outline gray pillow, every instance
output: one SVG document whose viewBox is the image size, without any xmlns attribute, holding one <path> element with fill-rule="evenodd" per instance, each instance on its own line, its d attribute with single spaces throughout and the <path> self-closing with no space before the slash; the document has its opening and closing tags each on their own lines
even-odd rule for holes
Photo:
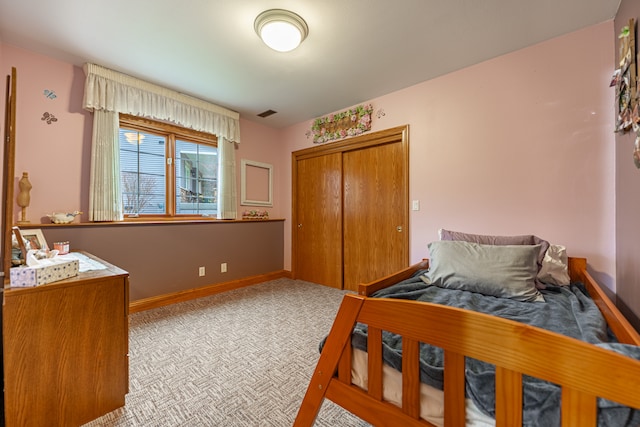
<svg viewBox="0 0 640 427">
<path fill-rule="evenodd" d="M 443 288 L 465 290 L 502 298 L 508 298 L 525 302 L 544 302 L 543 295 L 536 289 L 535 280 L 538 271 L 537 258 L 541 245 L 487 245 L 462 241 L 435 241 L 428 244 L 430 255 L 430 269 L 421 277 L 425 282 Z"/>
<path fill-rule="evenodd" d="M 485 235 L 473 234 L 448 230 L 440 228 L 439 233 L 440 240 L 463 241 L 489 245 L 540 245 L 539 252 L 537 256 L 538 269 L 541 268 L 544 258 L 546 252 L 549 247 L 550 243 L 534 235 L 525 235 L 503 236 Z"/>
</svg>

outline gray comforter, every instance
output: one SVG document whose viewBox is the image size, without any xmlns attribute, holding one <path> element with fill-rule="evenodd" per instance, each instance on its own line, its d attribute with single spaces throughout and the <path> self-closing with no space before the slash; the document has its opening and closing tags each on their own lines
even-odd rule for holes
<svg viewBox="0 0 640 427">
<path fill-rule="evenodd" d="M 581 284 L 573 284 L 567 287 L 550 286 L 543 292 L 546 303 L 520 302 L 504 298 L 488 297 L 472 292 L 445 289 L 427 285 L 418 276 L 424 272 L 419 272 L 411 278 L 376 293 L 374 297 L 407 299 L 437 303 L 500 316 L 557 332 L 640 359 L 640 348 L 615 343 L 600 312 L 588 295 Z M 560 424 L 560 388 L 550 383 L 526 376 L 523 380 L 524 426 L 554 426 Z M 477 360 L 466 358 L 466 393 L 482 411 L 493 417 L 495 404 L 494 393 L 494 366 Z M 443 380 L 443 354 L 441 349 L 421 344 L 421 381 L 442 390 Z M 640 413 L 610 402 L 599 399 L 599 426 L 614 426 L 637 425 L 640 421 Z M 383 354 L 385 362 L 401 371 L 401 357 L 402 345 L 400 336 L 384 331 L 383 336 Z M 366 325 L 356 324 L 353 335 L 353 346 L 366 351 Z M 554 360 L 547 360 L 551 365 Z M 540 358 L 546 357 L 541 353 Z"/>
</svg>

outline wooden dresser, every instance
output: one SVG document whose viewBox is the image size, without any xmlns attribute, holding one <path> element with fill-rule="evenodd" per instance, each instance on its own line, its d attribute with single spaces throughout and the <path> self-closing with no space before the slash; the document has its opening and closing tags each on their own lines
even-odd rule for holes
<svg viewBox="0 0 640 427">
<path fill-rule="evenodd" d="M 3 324 L 5 401 L 5 426 L 78 426 L 124 405 L 128 386 L 128 273 L 104 261 L 85 253 L 88 257 L 105 265 L 107 269 L 82 272 L 75 277 L 31 288 L 4 288 Z"/>
</svg>

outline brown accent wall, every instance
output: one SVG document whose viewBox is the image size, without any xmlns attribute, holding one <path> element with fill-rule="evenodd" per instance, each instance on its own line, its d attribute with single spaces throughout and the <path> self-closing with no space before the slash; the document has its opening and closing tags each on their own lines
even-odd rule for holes
<svg viewBox="0 0 640 427">
<path fill-rule="evenodd" d="M 640 169 L 635 167 L 632 156 L 634 148 L 635 132 L 624 134 L 616 134 L 615 138 L 616 152 L 615 158 L 616 182 L 616 288 L 617 298 L 616 303 L 620 309 L 630 321 L 636 329 L 640 329 L 640 182 Z M 611 36 L 616 52 L 616 63 L 612 67 L 612 71 L 618 67 L 619 46 L 617 37 L 622 27 L 628 24 L 630 17 L 637 21 L 640 17 L 640 3 L 636 0 L 622 0 L 614 22 L 614 32 Z M 636 51 L 638 44 L 638 36 L 636 32 Z M 611 121 L 615 119 L 612 113 Z"/>
<path fill-rule="evenodd" d="M 85 250 L 129 272 L 130 276 L 130 300 L 133 301 L 282 270 L 284 253 L 284 220 L 264 221 L 206 222 L 192 223 L 81 225 L 42 227 L 43 234 L 51 247 L 55 241 L 69 241 L 71 250 Z M 220 264 L 227 262 L 228 273 L 220 273 Z M 199 277 L 198 268 L 205 266 L 206 276 Z"/>
</svg>

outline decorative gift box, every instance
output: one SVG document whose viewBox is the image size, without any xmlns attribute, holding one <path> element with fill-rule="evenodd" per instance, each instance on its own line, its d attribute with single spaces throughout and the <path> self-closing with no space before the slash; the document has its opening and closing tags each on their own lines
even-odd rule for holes
<svg viewBox="0 0 640 427">
<path fill-rule="evenodd" d="M 78 275 L 79 269 L 79 260 L 56 260 L 54 258 L 49 260 L 51 262 L 44 265 L 14 267 L 10 269 L 10 287 L 32 287 L 49 283 L 61 280 Z"/>
</svg>

